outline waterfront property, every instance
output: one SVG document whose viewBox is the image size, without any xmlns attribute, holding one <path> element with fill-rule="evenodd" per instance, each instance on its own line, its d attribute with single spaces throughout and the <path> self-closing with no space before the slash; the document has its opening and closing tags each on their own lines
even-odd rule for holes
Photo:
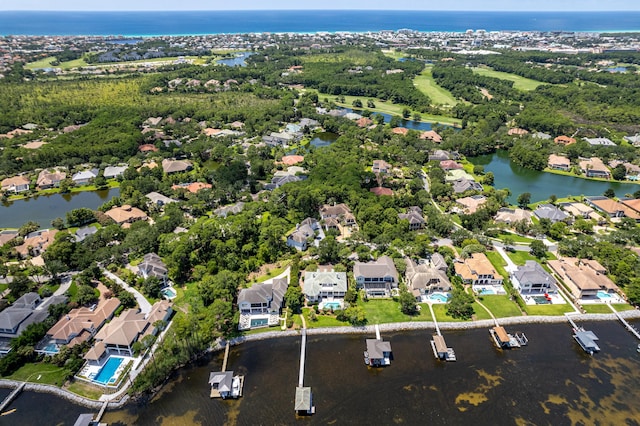
<svg viewBox="0 0 640 426">
<path fill-rule="evenodd" d="M 66 172 L 62 171 L 62 168 L 56 168 L 48 170 L 46 169 L 41 171 L 38 175 L 36 183 L 38 190 L 53 188 L 59 186 L 61 181 L 65 179 L 67 175 Z"/>
<path fill-rule="evenodd" d="M 562 156 L 554 154 L 550 154 L 548 161 L 548 168 L 555 170 L 559 170 L 567 172 L 571 169 L 571 163 L 569 158 Z"/>
<path fill-rule="evenodd" d="M 564 202 L 559 204 L 564 211 L 568 213 L 572 216 L 577 219 L 589 219 L 593 220 L 600 225 L 604 224 L 606 222 L 603 217 L 599 214 L 591 207 L 583 203 L 577 202 Z"/>
<path fill-rule="evenodd" d="M 366 339 L 366 350 L 364 353 L 364 360 L 366 365 L 373 367 L 387 366 L 390 365 L 391 357 L 392 352 L 390 342 L 379 339 Z"/>
<path fill-rule="evenodd" d="M 561 210 L 557 207 L 551 204 L 541 204 L 536 207 L 533 213 L 538 219 L 547 219 L 554 223 L 561 221 L 565 221 L 569 216 L 569 215 Z"/>
<path fill-rule="evenodd" d="M 580 170 L 584 173 L 586 177 L 594 177 L 598 178 L 611 179 L 611 172 L 601 159 L 597 157 L 592 157 L 587 159 L 580 159 L 579 164 Z"/>
<path fill-rule="evenodd" d="M 503 277 L 498 273 L 484 253 L 474 253 L 464 260 L 457 259 L 454 265 L 456 275 L 460 277 L 465 284 L 471 284 L 474 291 L 480 294 L 495 294 L 505 292 L 502 287 Z"/>
<path fill-rule="evenodd" d="M 420 301 L 433 301 L 443 303 L 449 300 L 445 293 L 451 290 L 451 284 L 444 270 L 439 269 L 431 262 L 426 262 L 416 263 L 413 259 L 405 258 L 407 266 L 405 276 L 405 280 L 408 290 Z"/>
<path fill-rule="evenodd" d="M 116 223 L 124 228 L 128 228 L 130 225 L 132 223 L 139 220 L 147 220 L 148 218 L 147 214 L 143 211 L 135 207 L 128 205 L 123 205 L 120 207 L 114 207 L 104 213 L 116 222 Z"/>
<path fill-rule="evenodd" d="M 393 289 L 396 289 L 398 285 L 398 274 L 393 260 L 388 256 L 382 256 L 375 261 L 365 263 L 359 262 L 355 262 L 353 268 L 354 276 L 358 287 L 363 289 L 368 297 L 390 297 Z"/>
<path fill-rule="evenodd" d="M 438 359 L 451 362 L 457 360 L 455 353 L 453 348 L 448 347 L 443 336 L 438 334 L 435 334 L 430 342 L 435 358 Z"/>
<path fill-rule="evenodd" d="M 77 185 L 85 185 L 90 183 L 94 179 L 98 176 L 99 172 L 98 168 L 94 168 L 75 173 L 71 178 L 73 182 Z"/>
<path fill-rule="evenodd" d="M 281 310 L 284 305 L 283 303 L 284 295 L 288 286 L 288 277 L 270 280 L 270 282 L 258 283 L 249 288 L 243 289 L 238 293 L 238 309 L 240 313 L 240 318 L 238 326 L 238 330 L 245 330 L 276 325 L 279 323 Z"/>
<path fill-rule="evenodd" d="M 211 387 L 210 398 L 220 398 L 224 399 L 231 398 L 236 399 L 242 396 L 244 377 L 239 375 L 234 376 L 233 371 L 221 371 L 219 372 L 211 372 L 209 378 L 209 384 Z"/>
<path fill-rule="evenodd" d="M 347 290 L 347 277 L 346 272 L 335 272 L 332 266 L 328 265 L 319 265 L 317 271 L 305 271 L 303 276 L 302 291 L 308 303 L 314 303 L 320 302 L 322 306 L 342 308 L 345 294 Z M 334 302 L 332 306 L 331 302 Z"/>
<path fill-rule="evenodd" d="M 574 298 L 579 299 L 600 299 L 599 295 L 619 293 L 619 288 L 611 279 L 607 277 L 605 268 L 598 261 L 587 259 L 580 259 L 567 257 L 548 261 L 548 264 L 552 271 L 560 277 L 570 290 Z"/>
<path fill-rule="evenodd" d="M 524 333 L 516 333 L 514 335 L 507 333 L 504 327 L 497 325 L 489 330 L 491 336 L 495 343 L 498 348 L 503 349 L 519 348 L 520 347 L 528 344 L 528 340 Z"/>
<path fill-rule="evenodd" d="M 53 243 L 56 234 L 59 231 L 55 229 L 42 229 L 30 233 L 25 236 L 22 244 L 15 247 L 16 252 L 24 259 L 30 256 L 38 256 L 45 252 L 49 245 Z"/>
<path fill-rule="evenodd" d="M 524 265 L 520 266 L 510 274 L 513 285 L 518 291 L 523 296 L 556 294 L 558 290 L 556 281 L 549 273 L 544 270 L 540 264 L 532 260 L 527 260 Z"/>
<path fill-rule="evenodd" d="M 518 208 L 512 209 L 504 207 L 499 209 L 494 218 L 495 222 L 509 224 L 507 225 L 512 225 L 518 222 L 522 222 L 531 223 L 532 212 L 522 209 Z"/>
<path fill-rule="evenodd" d="M 19 298 L 12 304 L 0 312 L 0 354 L 6 354 L 11 351 L 10 340 L 21 335 L 28 325 L 44 321 L 49 315 L 47 309 L 38 309 L 44 302 L 36 292 L 28 292 Z M 67 300 L 64 296 L 62 301 Z"/>
<path fill-rule="evenodd" d="M 4 179 L 0 184 L 1 190 L 4 192 L 17 194 L 18 193 L 28 191 L 30 188 L 30 179 L 27 177 L 29 176 L 21 175 L 16 176 Z"/>
<path fill-rule="evenodd" d="M 597 210 L 605 214 L 611 218 L 617 218 L 628 217 L 637 221 L 640 221 L 640 213 L 628 206 L 622 203 L 603 196 L 593 196 L 589 197 L 585 197 L 585 202 Z"/>
</svg>

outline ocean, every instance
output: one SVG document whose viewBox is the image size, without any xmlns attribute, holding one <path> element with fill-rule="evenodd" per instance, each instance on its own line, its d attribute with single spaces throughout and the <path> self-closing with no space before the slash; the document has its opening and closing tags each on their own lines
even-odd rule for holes
<svg viewBox="0 0 640 426">
<path fill-rule="evenodd" d="M 186 35 L 296 32 L 301 33 L 330 32 L 360 32 L 407 29 L 429 32 L 462 32 L 468 29 L 494 31 L 564 31 L 587 32 L 627 32 L 640 31 L 640 12 L 491 12 L 431 11 L 323 11 L 191 11 L 169 12 L 86 12 L 10 11 L 0 12 L 0 35 L 56 35 L 137 36 Z"/>
</svg>

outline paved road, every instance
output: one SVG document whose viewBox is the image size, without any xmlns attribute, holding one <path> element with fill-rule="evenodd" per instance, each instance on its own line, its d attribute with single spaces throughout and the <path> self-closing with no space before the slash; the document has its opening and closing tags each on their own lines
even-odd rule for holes
<svg viewBox="0 0 640 426">
<path fill-rule="evenodd" d="M 105 276 L 121 285 L 126 291 L 132 294 L 135 298 L 139 306 L 141 312 L 147 315 L 151 310 L 151 305 L 149 301 L 138 291 L 130 286 L 124 281 L 115 275 L 104 268 L 100 268 Z"/>
</svg>

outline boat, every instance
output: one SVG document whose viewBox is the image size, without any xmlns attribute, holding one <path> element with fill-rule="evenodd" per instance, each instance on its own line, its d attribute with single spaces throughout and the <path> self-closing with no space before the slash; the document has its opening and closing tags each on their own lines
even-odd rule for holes
<svg viewBox="0 0 640 426">
<path fill-rule="evenodd" d="M 637 348 L 637 352 L 639 352 L 640 354 L 640 344 L 638 344 Z"/>
<path fill-rule="evenodd" d="M 367 351 L 364 351 L 364 361 L 365 365 L 369 365 L 370 363 L 370 361 L 369 356 Z"/>
</svg>

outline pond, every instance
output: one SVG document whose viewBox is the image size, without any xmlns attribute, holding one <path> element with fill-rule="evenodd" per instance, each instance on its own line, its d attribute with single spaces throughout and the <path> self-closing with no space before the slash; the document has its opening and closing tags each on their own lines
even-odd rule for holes
<svg viewBox="0 0 640 426">
<path fill-rule="evenodd" d="M 120 188 L 111 188 L 111 189 L 99 191 L 87 191 L 74 193 L 45 195 L 24 199 L 14 201 L 0 206 L 0 228 L 18 228 L 28 221 L 33 221 L 38 223 L 41 227 L 46 228 L 51 227 L 51 221 L 59 217 L 65 219 L 67 211 L 83 207 L 95 209 L 108 201 L 113 197 L 118 196 L 120 192 Z"/>
<path fill-rule="evenodd" d="M 327 132 L 320 132 L 315 135 L 315 137 L 310 141 L 310 145 L 316 148 L 328 146 L 335 142 L 338 137 L 337 133 Z"/>
<path fill-rule="evenodd" d="M 640 185 L 628 183 L 598 181 L 560 175 L 523 168 L 511 162 L 507 151 L 499 150 L 494 154 L 466 158 L 473 164 L 484 166 L 485 172 L 492 172 L 494 176 L 494 187 L 498 189 L 509 188 L 512 194 L 507 199 L 511 204 L 516 204 L 518 195 L 528 191 L 531 195 L 531 202 L 547 200 L 552 194 L 558 197 L 577 196 L 583 195 L 588 196 L 602 195 L 609 188 L 613 189 L 618 197 L 640 190 Z"/>
<path fill-rule="evenodd" d="M 427 131 L 432 129 L 433 123 L 409 120 L 401 120 L 400 127 L 404 127 L 408 129 L 416 130 L 421 131 Z M 384 117 L 385 124 L 389 122 L 393 116 L 390 114 L 379 112 L 373 112 L 372 115 L 380 115 Z M 349 112 L 354 112 L 358 114 L 362 114 L 362 110 L 358 109 L 346 108 L 339 108 L 345 110 Z M 451 127 L 449 126 L 441 125 L 444 127 Z"/>
<path fill-rule="evenodd" d="M 231 58 L 221 59 L 216 61 L 218 64 L 230 66 L 235 67 L 233 66 L 238 66 L 245 67 L 246 65 L 245 59 L 252 55 L 254 52 L 242 52 L 237 54 Z"/>
</svg>

